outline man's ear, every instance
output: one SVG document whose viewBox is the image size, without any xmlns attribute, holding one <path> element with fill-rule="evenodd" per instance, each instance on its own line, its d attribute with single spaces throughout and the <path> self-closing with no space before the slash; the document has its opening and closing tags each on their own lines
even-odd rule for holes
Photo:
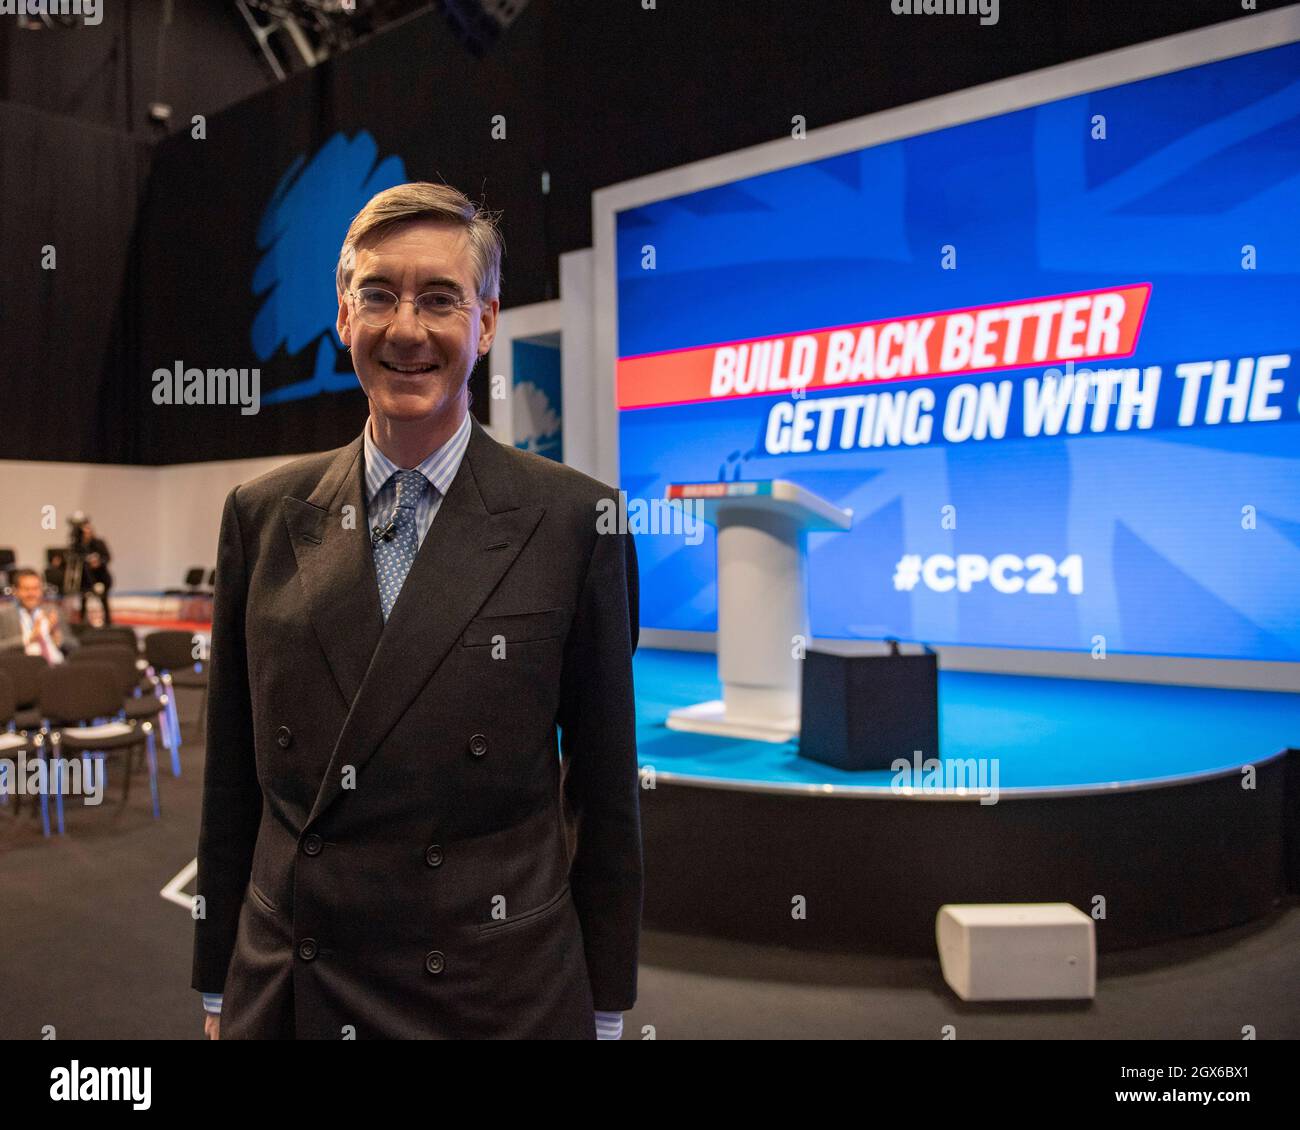
<svg viewBox="0 0 1300 1130">
<path fill-rule="evenodd" d="M 481 329 L 479 345 L 479 357 L 486 356 L 490 349 L 495 336 L 500 303 L 498 299 L 493 299 L 488 303 L 484 304 L 481 316 Z"/>
<path fill-rule="evenodd" d="M 349 349 L 351 348 L 351 327 L 350 323 L 351 309 L 346 297 L 340 294 L 336 328 L 339 336 L 345 346 Z"/>
</svg>

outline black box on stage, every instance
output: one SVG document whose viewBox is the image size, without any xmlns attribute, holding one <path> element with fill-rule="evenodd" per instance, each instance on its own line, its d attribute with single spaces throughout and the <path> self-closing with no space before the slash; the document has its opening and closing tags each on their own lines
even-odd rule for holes
<svg viewBox="0 0 1300 1130">
<path fill-rule="evenodd" d="M 897 757 L 912 762 L 918 749 L 924 759 L 939 757 L 937 684 L 937 655 L 923 645 L 898 645 L 898 654 L 892 653 L 891 644 L 872 641 L 826 641 L 814 642 L 805 653 L 802 672 L 802 698 L 799 755 L 844 770 L 887 770 Z"/>
</svg>

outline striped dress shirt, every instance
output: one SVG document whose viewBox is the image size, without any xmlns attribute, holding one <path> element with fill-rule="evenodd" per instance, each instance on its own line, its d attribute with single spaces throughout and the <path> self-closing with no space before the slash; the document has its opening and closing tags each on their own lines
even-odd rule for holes
<svg viewBox="0 0 1300 1130">
<path fill-rule="evenodd" d="M 466 412 L 461 425 L 445 444 L 433 452 L 415 467 L 428 481 L 432 489 L 423 492 L 417 504 L 415 516 L 418 540 L 417 545 L 421 546 L 441 502 L 456 475 L 468 444 L 471 431 L 470 415 Z M 371 526 L 382 525 L 395 515 L 397 497 L 394 476 L 401 469 L 374 444 L 371 433 L 371 425 L 368 420 L 364 433 L 364 451 L 368 514 L 368 521 Z"/>
<path fill-rule="evenodd" d="M 468 445 L 471 432 L 471 421 L 467 410 L 461 425 L 446 443 L 433 452 L 414 468 L 422 473 L 432 488 L 423 492 L 416 508 L 417 544 L 421 547 L 442 500 L 455 477 Z M 382 525 L 394 516 L 396 507 L 396 485 L 393 477 L 401 469 L 379 450 L 372 438 L 371 423 L 368 419 L 363 436 L 368 527 Z M 623 1028 L 622 1012 L 595 1011 L 597 1039 L 621 1039 Z M 220 1015 L 222 994 L 202 994 L 205 1012 Z"/>
</svg>

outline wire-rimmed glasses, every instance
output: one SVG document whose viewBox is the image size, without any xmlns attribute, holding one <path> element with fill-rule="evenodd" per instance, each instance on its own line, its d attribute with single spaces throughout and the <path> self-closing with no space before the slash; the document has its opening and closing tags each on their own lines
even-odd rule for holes
<svg viewBox="0 0 1300 1130">
<path fill-rule="evenodd" d="M 395 294 L 381 287 L 366 286 L 347 292 L 354 300 L 354 309 L 359 319 L 370 328 L 383 328 L 390 324 L 401 304 L 409 301 L 415 306 L 417 318 L 422 326 L 431 330 L 443 326 L 448 318 L 474 306 L 476 300 L 462 298 L 457 292 L 445 289 L 436 289 L 422 293 L 413 299 L 401 299 Z"/>
</svg>

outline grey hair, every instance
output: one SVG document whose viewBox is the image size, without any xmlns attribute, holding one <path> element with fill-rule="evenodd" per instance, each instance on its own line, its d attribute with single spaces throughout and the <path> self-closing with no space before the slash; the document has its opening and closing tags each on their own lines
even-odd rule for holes
<svg viewBox="0 0 1300 1130">
<path fill-rule="evenodd" d="M 367 236 L 385 233 L 403 223 L 420 219 L 440 220 L 462 226 L 467 233 L 474 266 L 476 294 L 481 301 L 498 300 L 504 242 L 498 224 L 501 215 L 481 208 L 451 186 L 429 182 L 411 182 L 383 190 L 371 198 L 351 222 L 344 240 L 336 269 L 336 289 L 340 297 L 349 289 L 358 245 Z"/>
</svg>

